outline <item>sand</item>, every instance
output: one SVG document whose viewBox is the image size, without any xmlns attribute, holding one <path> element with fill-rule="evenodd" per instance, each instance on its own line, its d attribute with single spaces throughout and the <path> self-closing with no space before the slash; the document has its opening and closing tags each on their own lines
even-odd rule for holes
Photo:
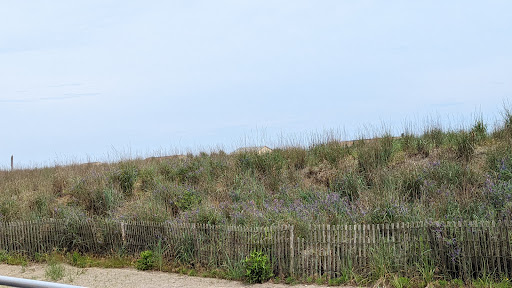
<svg viewBox="0 0 512 288">
<path fill-rule="evenodd" d="M 56 282 L 80 286 L 91 287 L 134 288 L 143 287 L 147 288 L 166 287 L 204 288 L 225 287 L 278 288 L 292 287 L 292 285 L 267 283 L 250 285 L 240 282 L 217 279 L 188 276 L 174 273 L 150 271 L 139 271 L 132 268 L 113 269 L 97 268 L 77 268 L 65 264 L 61 264 L 65 271 L 63 279 Z M 4 264 L 0 264 L 0 275 L 14 277 L 37 280 L 51 281 L 45 277 L 46 264 L 30 264 L 26 267 Z M 307 287 L 311 288 L 320 287 L 327 287 L 308 284 L 298 284 L 293 287 Z"/>
</svg>

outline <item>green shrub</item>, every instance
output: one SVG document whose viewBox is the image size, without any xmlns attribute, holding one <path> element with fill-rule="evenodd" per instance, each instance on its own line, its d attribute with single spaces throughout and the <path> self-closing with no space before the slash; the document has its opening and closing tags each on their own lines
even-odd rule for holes
<svg viewBox="0 0 512 288">
<path fill-rule="evenodd" d="M 130 196 L 133 192 L 134 187 L 137 180 L 138 174 L 138 168 L 132 163 L 127 162 L 121 164 L 119 169 L 112 173 L 112 179 L 114 183 L 117 183 L 125 195 Z"/>
<path fill-rule="evenodd" d="M 176 206 L 182 211 L 184 211 L 188 210 L 192 207 L 200 202 L 200 199 L 197 192 L 194 190 L 190 188 L 182 188 L 181 191 L 177 191 L 181 193 L 179 193 L 175 202 Z"/>
<path fill-rule="evenodd" d="M 136 269 L 141 270 L 150 270 L 154 268 L 154 258 L 153 251 L 149 250 L 147 250 L 140 253 L 140 257 L 136 262 Z"/>
<path fill-rule="evenodd" d="M 246 271 L 245 276 L 245 281 L 249 283 L 262 283 L 269 280 L 273 276 L 271 264 L 267 256 L 262 252 L 254 251 L 245 259 L 244 263 L 245 271 Z"/>
</svg>

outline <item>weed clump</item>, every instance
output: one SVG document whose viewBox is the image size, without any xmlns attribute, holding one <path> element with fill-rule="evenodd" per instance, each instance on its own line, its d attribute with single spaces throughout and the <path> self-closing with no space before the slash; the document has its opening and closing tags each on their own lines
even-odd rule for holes
<svg viewBox="0 0 512 288">
<path fill-rule="evenodd" d="M 63 265 L 53 260 L 49 262 L 49 263 L 45 270 L 45 277 L 53 281 L 57 281 L 62 279 L 65 275 L 65 269 Z"/>
<path fill-rule="evenodd" d="M 262 283 L 267 281 L 273 276 L 272 269 L 270 262 L 267 255 L 262 252 L 254 251 L 245 259 L 244 264 L 245 272 L 246 270 L 245 277 L 245 281 L 252 284 L 255 283 Z"/>
<path fill-rule="evenodd" d="M 154 268 L 155 262 L 153 251 L 149 250 L 147 250 L 140 253 L 140 257 L 139 258 L 136 262 L 135 266 L 137 270 L 150 270 Z"/>
</svg>

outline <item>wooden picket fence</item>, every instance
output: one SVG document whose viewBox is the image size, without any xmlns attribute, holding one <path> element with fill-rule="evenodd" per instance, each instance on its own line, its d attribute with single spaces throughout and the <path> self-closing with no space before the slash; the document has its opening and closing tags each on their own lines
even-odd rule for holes
<svg viewBox="0 0 512 288">
<path fill-rule="evenodd" d="M 368 273 L 380 265 L 384 265 L 389 272 L 400 272 L 404 273 L 417 271 L 418 267 L 436 269 L 443 275 L 463 279 L 470 279 L 490 275 L 508 277 L 512 276 L 512 237 L 511 222 L 471 222 L 446 222 L 424 223 L 426 222 L 332 226 L 326 225 L 314 226 L 309 229 L 309 236 L 297 240 L 295 251 L 298 251 L 294 271 L 301 276 L 327 276 L 327 278 L 339 277 L 348 268 L 364 273 Z"/>
<path fill-rule="evenodd" d="M 146 249 L 153 249 L 158 245 L 164 249 L 164 256 L 167 260 L 194 266 L 226 268 L 245 259 L 252 251 L 261 251 L 269 256 L 275 275 L 285 276 L 337 278 L 349 269 L 361 273 L 368 273 L 383 264 L 389 272 L 408 272 L 417 271 L 418 267 L 435 268 L 440 274 L 465 279 L 469 279 L 491 274 L 512 278 L 512 222 L 432 222 L 343 225 L 312 225 L 298 237 L 294 226 L 251 227 L 181 223 L 126 222 L 103 220 L 72 221 L 48 219 L 49 220 L 0 223 L 0 250 L 30 255 L 50 252 L 55 249 L 102 255 L 114 253 L 126 253 L 134 255 Z"/>
</svg>

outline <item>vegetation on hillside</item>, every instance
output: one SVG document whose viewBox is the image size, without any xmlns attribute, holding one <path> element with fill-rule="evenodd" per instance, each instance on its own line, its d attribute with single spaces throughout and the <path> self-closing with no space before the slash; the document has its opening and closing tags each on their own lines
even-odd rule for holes
<svg viewBox="0 0 512 288">
<path fill-rule="evenodd" d="M 456 221 L 461 220 L 497 220 L 509 218 L 512 211 L 512 112 L 505 110 L 502 124 L 489 132 L 486 123 L 479 119 L 468 129 L 457 131 L 445 131 L 438 127 L 427 127 L 421 136 L 405 132 L 401 137 L 382 136 L 369 141 L 356 141 L 352 144 L 333 140 L 307 147 L 291 147 L 275 149 L 270 153 L 260 154 L 250 152 L 227 154 L 221 151 L 161 159 L 138 159 L 98 165 L 72 165 L 9 171 L 0 171 L 0 221 L 29 220 L 45 218 L 70 218 L 101 217 L 130 220 L 177 221 L 214 224 L 267 225 L 286 223 L 296 225 L 298 230 L 308 224 L 382 223 L 389 222 L 428 220 Z"/>
</svg>

